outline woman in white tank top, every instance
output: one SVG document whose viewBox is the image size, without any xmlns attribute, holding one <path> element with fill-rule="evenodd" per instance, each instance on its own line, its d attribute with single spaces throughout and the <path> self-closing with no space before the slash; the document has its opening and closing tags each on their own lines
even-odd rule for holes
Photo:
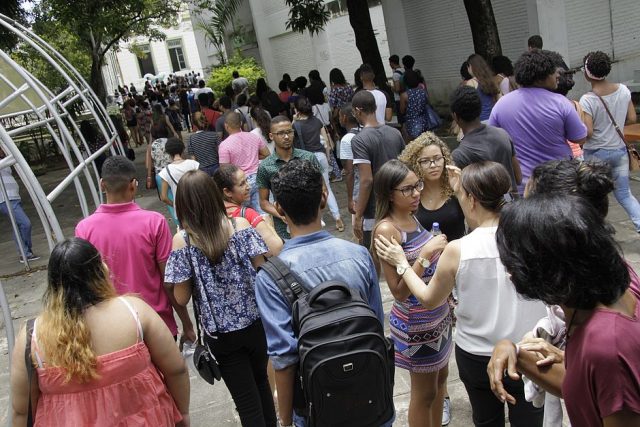
<svg viewBox="0 0 640 427">
<path fill-rule="evenodd" d="M 509 197 L 510 178 L 503 166 L 494 162 L 481 162 L 470 165 L 462 172 L 456 167 L 448 166 L 451 185 L 460 203 L 468 225 L 473 231 L 469 234 L 448 244 L 441 255 L 434 277 L 426 288 L 417 275 L 408 269 L 403 274 L 404 281 L 416 298 L 428 309 L 436 307 L 447 299 L 455 285 L 459 302 L 455 310 L 457 321 L 456 336 L 456 358 L 461 379 L 470 398 L 475 425 L 504 425 L 504 404 L 496 399 L 491 391 L 486 369 L 494 344 L 501 339 L 508 336 L 518 341 L 546 311 L 542 303 L 526 301 L 517 295 L 500 260 L 495 237 L 501 209 Z M 543 410 L 535 408 L 525 400 L 522 382 L 514 382 L 508 384 L 512 392 L 520 395 L 515 406 L 509 406 L 509 419 L 513 426 L 541 426 Z M 396 266 L 406 263 L 404 253 L 398 245 L 381 237 L 376 239 L 376 249 L 380 258 Z"/>
</svg>

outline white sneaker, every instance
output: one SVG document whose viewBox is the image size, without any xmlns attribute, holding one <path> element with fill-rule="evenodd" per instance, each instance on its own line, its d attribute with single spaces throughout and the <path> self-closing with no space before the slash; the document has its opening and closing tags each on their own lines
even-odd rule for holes
<svg viewBox="0 0 640 427">
<path fill-rule="evenodd" d="M 450 398 L 446 397 L 444 400 L 443 410 L 442 415 L 442 426 L 446 426 L 450 423 L 451 417 L 451 407 Z"/>
</svg>

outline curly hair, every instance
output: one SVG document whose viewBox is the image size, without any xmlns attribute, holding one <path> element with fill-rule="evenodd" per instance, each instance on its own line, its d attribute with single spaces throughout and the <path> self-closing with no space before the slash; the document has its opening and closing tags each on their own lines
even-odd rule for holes
<svg viewBox="0 0 640 427">
<path fill-rule="evenodd" d="M 577 195 L 583 197 L 594 206 L 603 219 L 607 216 L 609 204 L 608 195 L 614 190 L 614 182 L 610 166 L 606 163 L 599 161 L 581 161 L 573 159 L 570 160 L 555 160 L 546 162 L 535 167 L 527 184 L 526 193 L 531 194 Z"/>
<path fill-rule="evenodd" d="M 543 52 L 538 50 L 533 50 L 533 51 L 523 53 L 514 65 L 515 77 L 516 81 L 520 86 L 527 87 L 533 86 L 536 82 L 544 80 L 549 76 L 554 74 L 556 70 L 556 67 L 551 58 Z"/>
<path fill-rule="evenodd" d="M 453 195 L 453 191 L 449 184 L 446 166 L 452 164 L 451 152 L 445 142 L 440 139 L 432 132 L 425 132 L 409 143 L 398 157 L 398 158 L 421 179 L 425 180 L 425 169 L 418 164 L 418 160 L 423 149 L 429 146 L 434 145 L 439 147 L 445 160 L 443 171 L 440 180 L 441 196 L 447 199 Z"/>
<path fill-rule="evenodd" d="M 537 195 L 513 202 L 503 210 L 496 235 L 500 257 L 518 293 L 529 299 L 540 300 L 549 305 L 564 305 L 576 309 L 591 310 L 599 303 L 607 305 L 616 302 L 629 286 L 630 274 L 622 253 L 599 213 L 583 197 L 562 195 Z"/>
<path fill-rule="evenodd" d="M 604 78 L 610 73 L 611 69 L 611 61 L 608 55 L 601 51 L 594 51 L 596 52 L 591 52 L 586 55 L 583 60 L 584 65 L 592 75 L 598 78 Z"/>
<path fill-rule="evenodd" d="M 463 85 L 457 88 L 452 94 L 450 98 L 450 106 L 451 112 L 456 114 L 459 119 L 466 122 L 471 122 L 480 117 L 482 106 L 481 100 L 477 90 L 469 86 Z"/>
<path fill-rule="evenodd" d="M 513 65 L 511 61 L 508 57 L 500 55 L 501 56 L 495 56 L 492 60 L 492 68 L 495 74 L 502 74 L 508 77 L 514 75 L 514 70 Z"/>
<path fill-rule="evenodd" d="M 323 190 L 323 180 L 321 172 L 317 167 L 308 160 L 293 159 L 282 167 L 278 173 L 272 180 L 271 184 L 275 199 L 279 206 L 284 210 L 291 221 L 297 225 L 306 225 L 311 223 L 317 218 Z"/>
</svg>

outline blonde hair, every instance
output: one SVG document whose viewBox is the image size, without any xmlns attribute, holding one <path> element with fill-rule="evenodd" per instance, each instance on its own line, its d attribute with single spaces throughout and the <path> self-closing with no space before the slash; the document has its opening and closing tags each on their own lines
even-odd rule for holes
<svg viewBox="0 0 640 427">
<path fill-rule="evenodd" d="M 439 138 L 432 132 L 424 132 L 408 144 L 398 157 L 398 159 L 411 169 L 420 179 L 426 181 L 425 170 L 418 162 L 421 153 L 424 148 L 434 145 L 439 147 L 445 160 L 443 167 L 443 171 L 440 180 L 441 195 L 446 199 L 450 198 L 454 194 L 449 184 L 448 177 L 448 172 L 446 166 L 452 164 L 451 153 L 446 143 Z"/>
<path fill-rule="evenodd" d="M 86 308 L 117 296 L 109 278 L 109 274 L 96 248 L 87 241 L 77 238 L 73 238 L 60 242 L 51 253 L 48 268 L 48 286 L 43 298 L 43 311 L 38 324 L 38 340 L 50 366 L 64 369 L 66 383 L 73 379 L 82 383 L 98 378 L 97 367 L 97 357 L 91 345 L 91 333 L 84 319 L 84 312 Z"/>
</svg>

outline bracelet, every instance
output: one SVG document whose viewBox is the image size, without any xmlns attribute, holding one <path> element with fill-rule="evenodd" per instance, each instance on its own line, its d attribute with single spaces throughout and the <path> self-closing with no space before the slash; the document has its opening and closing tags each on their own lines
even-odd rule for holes
<svg viewBox="0 0 640 427">
<path fill-rule="evenodd" d="M 294 427 L 294 423 L 292 419 L 291 423 L 286 425 L 284 424 L 278 419 L 278 427 Z"/>
<path fill-rule="evenodd" d="M 520 351 L 520 345 L 516 343 L 515 343 L 516 355 L 518 358 Z"/>
</svg>

